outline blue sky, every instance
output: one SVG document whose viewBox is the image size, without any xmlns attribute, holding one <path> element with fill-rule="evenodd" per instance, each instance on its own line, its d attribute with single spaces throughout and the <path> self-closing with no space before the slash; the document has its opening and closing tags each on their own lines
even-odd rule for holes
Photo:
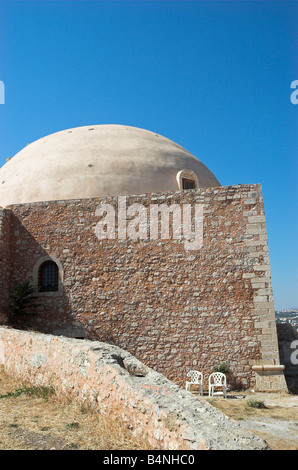
<svg viewBox="0 0 298 470">
<path fill-rule="evenodd" d="M 0 166 L 29 143 L 51 133 L 72 127 L 94 124 L 124 124 L 144 128 L 168 137 L 183 146 L 206 164 L 223 185 L 262 183 L 266 216 L 274 296 L 276 310 L 298 306 L 297 245 L 297 154 L 298 106 L 291 103 L 291 82 L 298 79 L 298 2 L 294 1 L 70 1 L 0 1 L 0 79 L 5 85 L 5 104 L 0 106 Z"/>
</svg>

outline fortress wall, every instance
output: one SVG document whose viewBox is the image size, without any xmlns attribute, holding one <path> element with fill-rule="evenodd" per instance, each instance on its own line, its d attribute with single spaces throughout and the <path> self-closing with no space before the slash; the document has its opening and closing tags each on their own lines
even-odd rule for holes
<svg viewBox="0 0 298 470">
<path fill-rule="evenodd" d="M 0 209 L 0 324 L 3 323 L 8 314 L 9 292 L 10 266 L 10 229 L 11 211 L 4 209 Z"/>
<path fill-rule="evenodd" d="M 283 374 L 279 372 L 260 381 L 259 373 L 251 369 L 254 364 L 279 364 L 279 360 L 263 199 L 260 185 L 239 185 L 188 191 L 129 196 L 126 201 L 127 208 L 134 204 L 141 204 L 149 210 L 150 204 L 178 204 L 182 211 L 184 204 L 203 205 L 203 244 L 200 249 L 186 250 L 184 241 L 175 239 L 118 240 L 117 235 L 118 197 L 48 202 L 10 206 L 14 214 L 12 225 L 14 252 L 12 281 L 34 279 L 34 268 L 39 259 L 47 255 L 55 257 L 63 267 L 63 288 L 61 292 L 40 294 L 39 314 L 32 325 L 40 331 L 71 336 L 83 336 L 116 344 L 178 384 L 184 384 L 187 372 L 191 369 L 200 369 L 204 374 L 206 388 L 208 375 L 224 361 L 231 369 L 228 379 L 231 385 L 242 387 L 281 388 L 285 387 Z M 95 232 L 100 218 L 95 212 L 100 202 L 114 206 L 116 218 L 116 239 L 99 240 Z"/>
<path fill-rule="evenodd" d="M 8 374 L 35 385 L 53 386 L 58 395 L 68 396 L 79 402 L 90 405 L 102 414 L 106 413 L 111 418 L 125 423 L 135 434 L 140 436 L 156 449 L 165 450 L 264 450 L 268 447 L 262 439 L 249 433 L 205 401 L 198 398 L 171 382 L 162 375 L 147 367 L 127 352 L 115 346 L 104 343 L 26 332 L 8 328 L 0 327 L 0 363 Z"/>
</svg>

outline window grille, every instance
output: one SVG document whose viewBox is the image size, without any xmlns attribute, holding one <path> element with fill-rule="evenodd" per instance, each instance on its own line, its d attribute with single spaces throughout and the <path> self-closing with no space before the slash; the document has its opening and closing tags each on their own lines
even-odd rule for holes
<svg viewBox="0 0 298 470">
<path fill-rule="evenodd" d="M 39 273 L 39 291 L 41 292 L 45 292 L 58 291 L 58 284 L 59 272 L 58 267 L 55 262 L 51 261 L 46 261 L 40 266 Z"/>
</svg>

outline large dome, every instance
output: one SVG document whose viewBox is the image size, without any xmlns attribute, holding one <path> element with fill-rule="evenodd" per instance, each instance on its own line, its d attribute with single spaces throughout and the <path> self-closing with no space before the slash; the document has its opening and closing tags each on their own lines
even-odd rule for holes
<svg viewBox="0 0 298 470">
<path fill-rule="evenodd" d="M 26 203 L 42 201 L 75 199 L 171 191 L 176 191 L 180 189 L 178 174 L 193 175 L 196 181 L 196 187 L 207 187 L 220 186 L 219 182 L 203 163 L 175 142 L 148 130 L 122 125 L 95 125 L 75 128 L 61 131 L 42 138 L 28 145 L 5 164 L 0 170 L 0 206 L 4 207 L 11 204 Z"/>
</svg>

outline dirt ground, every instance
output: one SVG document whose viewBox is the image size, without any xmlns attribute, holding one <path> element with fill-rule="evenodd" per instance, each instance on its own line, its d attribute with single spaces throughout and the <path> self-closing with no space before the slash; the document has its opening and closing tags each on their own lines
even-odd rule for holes
<svg viewBox="0 0 298 470">
<path fill-rule="evenodd" d="M 50 389 L 41 389 L 23 384 L 19 381 L 6 375 L 0 366 L 0 450 L 113 450 L 152 450 L 147 442 L 135 438 L 129 428 L 100 415 L 92 409 L 85 408 L 67 399 L 58 399 Z M 298 395 L 270 393 L 254 393 L 250 392 L 238 393 L 229 392 L 227 400 L 219 396 L 209 400 L 208 396 L 201 397 L 194 391 L 199 400 L 206 400 L 249 431 L 262 437 L 272 450 L 298 450 Z M 266 406 L 260 409 L 249 406 L 250 399 Z"/>
<path fill-rule="evenodd" d="M 244 392 L 242 393 L 230 392 L 227 399 L 220 397 L 210 399 L 206 396 L 197 398 L 206 400 L 225 414 L 249 431 L 263 438 L 272 450 L 298 450 L 298 395 L 283 393 L 264 393 Z M 260 404 L 266 406 L 263 408 L 253 408 L 250 403 Z"/>
</svg>

